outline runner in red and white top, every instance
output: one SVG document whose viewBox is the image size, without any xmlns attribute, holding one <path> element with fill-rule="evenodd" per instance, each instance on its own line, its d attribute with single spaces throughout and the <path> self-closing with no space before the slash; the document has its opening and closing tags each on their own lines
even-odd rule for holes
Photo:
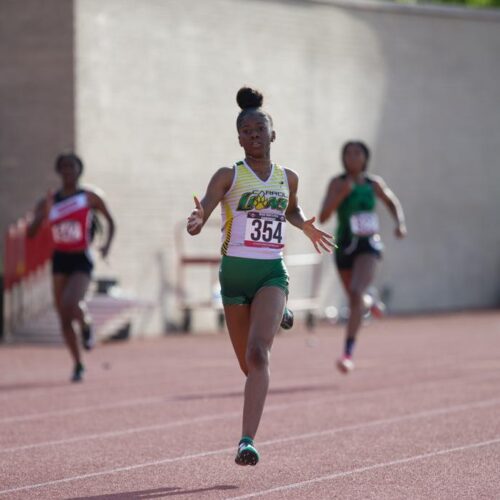
<svg viewBox="0 0 500 500">
<path fill-rule="evenodd" d="M 115 230 L 114 221 L 101 195 L 90 189 L 80 188 L 79 180 L 83 170 L 83 164 L 79 157 L 71 153 L 61 155 L 56 159 L 55 168 L 61 178 L 62 188 L 54 194 L 50 193 L 43 199 L 38 202 L 34 212 L 34 217 L 28 229 L 28 236 L 34 236 L 44 221 L 51 225 L 54 248 L 52 262 L 54 301 L 59 317 L 64 338 L 74 362 L 72 380 L 76 382 L 82 380 L 84 369 L 76 333 L 73 326 L 75 319 L 80 326 L 83 347 L 89 351 L 95 343 L 91 321 L 84 300 L 91 278 L 93 263 L 90 251 L 92 237 L 98 224 L 94 212 L 100 212 L 107 221 L 108 229 L 105 242 L 100 251 L 104 259 L 108 254 Z"/>
<path fill-rule="evenodd" d="M 91 230 L 92 216 L 88 194 L 83 190 L 81 190 L 68 198 L 63 198 L 60 192 L 54 196 L 54 202 L 50 210 L 48 217 L 52 230 L 52 234 L 55 250 L 65 252 L 79 252 L 86 251 L 90 245 L 91 239 Z"/>
</svg>

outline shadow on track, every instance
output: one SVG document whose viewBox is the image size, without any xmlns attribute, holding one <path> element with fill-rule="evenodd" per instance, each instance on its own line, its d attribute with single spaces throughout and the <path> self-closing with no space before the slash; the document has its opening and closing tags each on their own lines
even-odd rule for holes
<svg viewBox="0 0 500 500">
<path fill-rule="evenodd" d="M 216 485 L 211 487 L 191 489 L 185 489 L 178 487 L 164 487 L 155 489 L 129 492 L 122 492 L 118 493 L 93 496 L 77 497 L 72 497 L 67 500 L 138 500 L 160 498 L 169 496 L 197 494 L 212 491 L 225 491 L 238 489 L 238 486 L 232 485 Z"/>
<path fill-rule="evenodd" d="M 0 384 L 0 393 L 5 392 L 21 390 L 42 389 L 54 388 L 59 387 L 70 387 L 69 377 L 68 380 L 46 381 L 38 381 L 18 383 L 6 384 Z"/>
<path fill-rule="evenodd" d="M 269 388 L 268 395 L 294 394 L 308 392 L 326 392 L 338 389 L 338 387 L 332 384 L 321 384 L 317 385 L 310 385 L 287 387 Z M 201 399 L 199 400 L 208 399 L 217 399 L 241 397 L 243 393 L 243 385 L 242 390 L 222 393 L 214 393 L 192 394 L 175 396 L 169 399 L 177 401 L 187 401 Z"/>
</svg>

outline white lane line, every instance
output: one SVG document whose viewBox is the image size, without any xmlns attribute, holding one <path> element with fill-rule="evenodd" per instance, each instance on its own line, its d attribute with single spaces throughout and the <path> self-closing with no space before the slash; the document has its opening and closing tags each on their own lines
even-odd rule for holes
<svg viewBox="0 0 500 500">
<path fill-rule="evenodd" d="M 56 417 L 61 417 L 78 414 L 85 413 L 152 404 L 160 404 L 172 402 L 188 402 L 194 400 L 198 395 L 187 395 L 161 396 L 125 400 L 114 403 L 87 406 L 46 412 L 42 412 L 25 415 L 19 415 L 0 418 L 0 424 L 5 424 L 36 420 L 45 418 Z M 487 382 L 493 377 L 475 376 L 469 378 L 461 379 L 454 378 L 443 380 L 443 379 L 419 382 L 405 386 L 408 388 L 417 389 L 424 388 L 435 385 L 446 385 Z M 387 387 L 380 389 L 368 389 L 364 391 L 354 392 L 346 394 L 338 394 L 336 400 L 341 401 L 355 399 L 359 396 L 370 395 L 377 395 L 400 391 L 403 388 L 400 385 Z M 325 384 L 332 383 L 332 390 L 335 389 L 331 378 L 325 379 L 321 379 L 299 380 L 297 389 L 303 388 L 307 391 L 307 386 L 314 383 L 321 384 Z M 229 388 L 214 389 L 205 399 L 216 398 L 219 392 L 222 399 L 224 392 L 236 392 L 241 389 Z M 270 394 L 271 396 L 273 391 L 285 390 L 290 386 L 296 382 L 290 380 L 289 385 L 285 386 L 272 387 Z M 499 377 L 494 377 L 495 380 Z"/>
<path fill-rule="evenodd" d="M 126 472 L 147 467 L 156 466 L 179 461 L 206 457 L 231 452 L 235 450 L 235 446 L 230 448 L 227 448 L 177 457 L 170 458 L 122 467 L 110 470 L 102 471 L 75 476 L 47 482 L 18 487 L 0 491 L 0 495 L 21 491 L 25 491 L 47 486 L 51 486 L 69 482 L 122 472 Z"/>
<path fill-rule="evenodd" d="M 28 421 L 46 418 L 47 417 L 60 417 L 82 413 L 119 408 L 130 406 L 136 406 L 166 402 L 168 401 L 168 397 L 152 397 L 148 398 L 141 398 L 121 401 L 114 403 L 73 408 L 65 410 L 58 410 L 46 412 L 42 412 L 25 415 L 19 415 L 8 417 L 0 418 L 0 423 L 8 423 Z"/>
<path fill-rule="evenodd" d="M 144 432 L 148 432 L 204 422 L 237 417 L 241 416 L 241 412 L 230 412 L 226 413 L 218 414 L 166 423 L 148 426 L 131 428 L 118 431 L 112 431 L 101 433 L 89 434 L 58 440 L 48 441 L 31 444 L 8 448 L 0 449 L 0 454 L 16 452 L 51 446 L 64 445 L 76 442 L 110 438 Z"/>
<path fill-rule="evenodd" d="M 231 412 L 220 413 L 199 417 L 191 418 L 147 426 L 136 427 L 120 430 L 76 436 L 64 439 L 41 442 L 0 449 L 0 454 L 10 453 L 51 446 L 64 445 L 77 442 L 116 437 L 145 432 L 150 432 L 159 430 L 212 421 L 233 418 L 237 418 L 241 416 L 241 411 L 233 411 Z M 324 397 L 326 398 L 307 399 L 289 403 L 270 405 L 265 409 L 265 413 L 280 411 L 299 406 L 316 405 L 336 401 L 336 397 Z M 466 409 L 480 407 L 485 407 L 500 404 L 500 399 L 493 399 L 475 403 L 469 403 L 445 408 L 446 413 L 453 410 L 460 411 Z M 417 419 L 421 414 L 415 414 Z M 379 421 L 373 421 L 376 426 Z M 439 413 L 442 410 L 433 410 Z M 366 426 L 368 424 L 364 423 L 360 425 Z M 387 422 L 386 418 L 383 422 Z"/>
<path fill-rule="evenodd" d="M 172 402 L 188 402 L 199 399 L 199 400 L 215 398 L 219 397 L 224 398 L 227 393 L 236 393 L 240 392 L 243 396 L 243 390 L 242 386 L 234 387 L 225 386 L 212 389 L 202 397 L 199 393 L 193 394 L 185 394 L 158 396 L 119 401 L 115 403 L 104 404 L 44 412 L 36 413 L 25 415 L 18 415 L 0 418 L 0 424 L 28 421 L 49 417 L 56 417 L 125 407 L 167 403 Z M 272 387 L 271 391 L 285 390 L 291 385 L 296 384 L 299 390 L 303 386 L 305 391 L 312 384 L 332 384 L 331 378 L 316 378 L 304 379 L 288 381 L 288 386 L 282 386 Z"/>
<path fill-rule="evenodd" d="M 30 444 L 7 448 L 0 449 L 0 454 L 5 453 L 22 451 L 35 448 L 39 448 L 49 446 L 61 445 L 89 440 L 109 438 L 137 433 L 146 432 L 206 422 L 210 421 L 241 417 L 241 410 L 229 412 L 213 414 L 200 417 L 190 418 L 166 423 L 147 426 L 137 427 L 115 431 L 83 435 L 64 439 Z M 317 399 L 307 399 L 294 402 L 274 405 L 270 405 L 265 411 L 272 412 L 284 410 L 298 406 L 302 406 L 310 404 L 319 404 L 331 401 L 332 398 L 321 398 Z"/>
<path fill-rule="evenodd" d="M 41 385 L 30 389 L 21 387 L 19 390 L 11 389 L 5 392 L 0 384 L 0 402 L 10 402 L 14 400 L 29 401 L 44 399 L 48 396 L 55 398 L 68 395 L 82 397 L 92 394 L 93 395 L 99 392 L 103 387 L 102 382 L 106 382 L 109 386 L 109 390 L 113 390 L 126 384 L 128 389 L 134 389 L 138 392 L 142 392 L 151 384 L 140 379 L 144 374 L 142 373 L 137 373 L 133 375 L 128 374 L 126 380 L 115 378 L 108 380 L 90 380 L 81 385 L 75 386 L 75 385 L 60 379 L 57 381 L 47 381 L 45 386 Z M 148 374 L 160 380 L 160 383 L 166 386 L 169 380 L 165 372 L 154 371 Z M 186 373 L 198 369 L 202 369 L 197 363 L 193 368 L 185 369 Z M 318 379 L 320 375 L 315 373 L 309 380 Z M 213 389 L 215 391 L 228 389 L 220 386 Z M 297 383 L 304 382 L 304 379 L 297 379 Z"/>
<path fill-rule="evenodd" d="M 240 500 L 298 488 L 313 484 L 348 476 L 365 472 L 382 468 L 405 464 L 452 453 L 469 450 L 482 447 L 500 444 L 500 437 L 491 440 L 479 442 L 452 448 L 444 449 L 391 461 L 372 465 L 351 470 L 319 477 L 312 479 L 269 489 L 257 492 L 230 498 L 232 500 Z"/>
<path fill-rule="evenodd" d="M 269 446 L 269 445 L 285 443 L 291 441 L 304 440 L 338 433 L 407 421 L 417 419 L 452 413 L 490 406 L 493 406 L 500 403 L 500 399 L 492 400 L 454 406 L 446 408 L 441 408 L 395 417 L 330 429 L 297 435 L 260 442 L 259 447 Z M 28 490 L 100 476 L 114 474 L 153 466 L 157 466 L 180 461 L 234 452 L 234 448 L 225 448 L 222 449 L 175 457 L 117 468 L 100 471 L 56 480 L 13 488 L 4 490 L 0 490 L 0 495 L 20 491 L 24 491 Z"/>
</svg>

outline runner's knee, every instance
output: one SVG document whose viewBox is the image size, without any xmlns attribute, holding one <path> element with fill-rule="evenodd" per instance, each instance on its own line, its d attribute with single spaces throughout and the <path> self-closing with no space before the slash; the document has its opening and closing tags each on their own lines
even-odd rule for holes
<svg viewBox="0 0 500 500">
<path fill-rule="evenodd" d="M 256 344 L 248 347 L 246 355 L 246 363 L 249 370 L 266 368 L 269 363 L 269 351 L 267 346 Z"/>
<path fill-rule="evenodd" d="M 241 370 L 245 376 L 248 376 L 248 368 L 245 361 L 240 361 L 239 359 L 239 365 Z"/>
<path fill-rule="evenodd" d="M 73 320 L 78 317 L 79 307 L 78 303 L 62 303 L 59 308 L 61 319 L 64 327 L 70 325 Z"/>
<path fill-rule="evenodd" d="M 363 301 L 363 292 L 355 287 L 350 289 L 349 294 L 349 298 L 351 306 L 351 307 L 355 306 L 359 306 L 362 305 Z"/>
</svg>

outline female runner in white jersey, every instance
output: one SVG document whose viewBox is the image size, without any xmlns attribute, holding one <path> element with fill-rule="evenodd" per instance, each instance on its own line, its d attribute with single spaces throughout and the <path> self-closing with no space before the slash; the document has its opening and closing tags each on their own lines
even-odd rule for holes
<svg viewBox="0 0 500 500">
<path fill-rule="evenodd" d="M 260 457 L 253 443 L 261 417 L 269 383 L 269 355 L 273 340 L 282 320 L 288 293 L 288 275 L 283 259 L 286 220 L 303 231 L 319 253 L 323 249 L 331 253 L 331 235 L 316 228 L 314 224 L 315 218 L 307 220 L 297 201 L 298 177 L 296 173 L 270 162 L 270 146 L 276 137 L 271 116 L 261 108 L 263 101 L 262 93 L 244 86 L 238 91 L 237 102 L 242 110 L 237 119 L 238 140 L 245 152 L 245 159 L 230 167 L 220 168 L 213 176 L 201 201 L 195 197 L 195 208 L 188 218 L 187 231 L 192 235 L 198 234 L 216 206 L 221 202 L 222 216 L 222 260 L 219 274 L 224 311 L 230 337 L 241 368 L 246 376 L 243 413 L 242 434 L 235 461 L 240 465 L 255 465 Z"/>
</svg>

